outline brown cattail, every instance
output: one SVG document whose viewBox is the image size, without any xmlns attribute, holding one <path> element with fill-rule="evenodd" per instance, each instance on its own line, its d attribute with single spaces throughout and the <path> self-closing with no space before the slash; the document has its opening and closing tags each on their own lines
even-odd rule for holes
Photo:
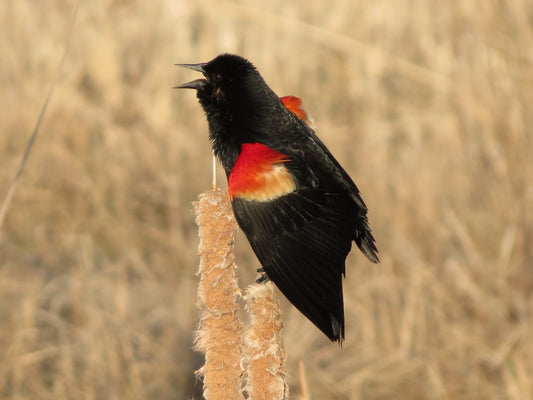
<svg viewBox="0 0 533 400">
<path fill-rule="evenodd" d="M 286 380 L 287 371 L 286 364 L 286 355 L 280 335 L 283 326 L 278 302 L 275 297 L 273 282 L 266 283 L 256 283 L 249 286 L 245 291 L 246 307 L 250 317 L 250 325 L 245 334 L 245 354 L 248 368 L 247 389 L 250 400 L 287 400 L 290 396 Z"/>
<path fill-rule="evenodd" d="M 200 264 L 199 270 L 200 280 L 198 292 L 198 306 L 201 311 L 200 323 L 196 334 L 196 349 L 205 354 L 205 365 L 197 372 L 204 375 L 204 396 L 206 400 L 233 399 L 244 399 L 243 388 L 244 371 L 243 358 L 243 325 L 238 316 L 238 299 L 241 295 L 236 276 L 237 267 L 234 261 L 234 239 L 237 227 L 228 197 L 222 190 L 212 190 L 199 196 L 199 201 L 194 203 L 196 214 L 196 221 L 199 227 L 200 242 L 199 246 Z"/>
</svg>

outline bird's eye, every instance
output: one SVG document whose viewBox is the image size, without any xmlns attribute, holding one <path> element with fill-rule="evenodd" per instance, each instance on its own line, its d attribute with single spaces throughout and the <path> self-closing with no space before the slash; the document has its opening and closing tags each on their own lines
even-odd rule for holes
<svg viewBox="0 0 533 400">
<path fill-rule="evenodd" d="M 215 73 L 213 77 L 213 80 L 218 83 L 222 81 L 222 75 L 219 73 Z"/>
</svg>

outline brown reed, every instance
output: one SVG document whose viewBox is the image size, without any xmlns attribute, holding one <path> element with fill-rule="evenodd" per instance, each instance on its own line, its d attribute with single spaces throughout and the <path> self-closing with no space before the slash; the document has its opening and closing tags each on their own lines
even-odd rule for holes
<svg viewBox="0 0 533 400">
<path fill-rule="evenodd" d="M 255 283 L 247 287 L 245 295 L 246 307 L 250 317 L 250 325 L 245 333 L 245 354 L 248 372 L 247 383 L 247 390 L 252 400 L 270 400 L 274 399 L 287 400 L 289 396 L 289 388 L 287 384 L 287 377 L 286 354 L 280 334 L 283 325 L 280 313 L 279 304 L 275 296 L 274 284 L 270 281 L 266 283 Z"/>
<path fill-rule="evenodd" d="M 203 374 L 204 386 L 204 395 L 206 400 L 232 399 L 244 399 L 242 384 L 244 375 L 243 354 L 243 325 L 238 316 L 238 300 L 241 295 L 236 276 L 237 269 L 233 249 L 234 240 L 237 227 L 227 195 L 220 190 L 212 190 L 199 196 L 199 201 L 194 203 L 196 214 L 196 221 L 199 227 L 200 242 L 199 246 L 200 264 L 199 271 L 198 306 L 201 311 L 200 323 L 196 335 L 196 349 L 205 354 L 205 365 L 197 372 Z"/>
<path fill-rule="evenodd" d="M 220 190 L 214 189 L 201 195 L 198 202 L 194 203 L 200 235 L 199 253 L 201 258 L 199 271 L 198 306 L 201 311 L 200 323 L 196 335 L 196 349 L 205 354 L 205 364 L 198 372 L 204 375 L 204 395 L 207 400 L 229 399 L 274 400 L 289 400 L 289 391 L 286 379 L 287 374 L 286 355 L 280 335 L 283 326 L 278 302 L 275 296 L 273 282 L 255 283 L 246 288 L 245 301 L 245 308 L 250 318 L 250 324 L 243 334 L 243 325 L 238 316 L 241 293 L 238 284 L 234 252 L 234 242 L 237 225 L 232 212 L 228 196 Z M 243 382 L 246 382 L 246 389 L 243 393 Z"/>
</svg>

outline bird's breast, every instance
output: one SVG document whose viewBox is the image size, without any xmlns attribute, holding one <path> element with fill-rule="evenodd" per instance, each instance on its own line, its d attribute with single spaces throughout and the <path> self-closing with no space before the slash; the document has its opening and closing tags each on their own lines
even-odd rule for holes
<svg viewBox="0 0 533 400">
<path fill-rule="evenodd" d="M 235 198 L 240 198 L 246 200 L 265 201 L 269 201 L 292 192 L 296 190 L 296 183 L 292 175 L 289 171 L 285 164 L 291 159 L 286 155 L 276 151 L 260 143 L 246 143 L 242 145 L 242 150 L 230 174 L 228 181 L 229 192 L 231 200 Z"/>
</svg>

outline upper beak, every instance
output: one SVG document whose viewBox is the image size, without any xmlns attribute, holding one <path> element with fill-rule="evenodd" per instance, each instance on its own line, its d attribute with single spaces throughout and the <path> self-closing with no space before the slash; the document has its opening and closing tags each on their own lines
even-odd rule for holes
<svg viewBox="0 0 533 400">
<path fill-rule="evenodd" d="M 176 88 L 189 88 L 198 90 L 202 88 L 206 81 L 205 79 L 196 79 L 196 80 L 180 85 L 173 87 Z M 176 64 L 174 65 L 186 68 L 191 69 L 198 72 L 205 73 L 204 67 L 207 63 L 200 63 L 196 64 Z"/>
<path fill-rule="evenodd" d="M 199 63 L 197 64 L 176 64 L 174 65 L 190 69 L 203 73 L 205 73 L 204 66 L 208 63 Z"/>
</svg>

